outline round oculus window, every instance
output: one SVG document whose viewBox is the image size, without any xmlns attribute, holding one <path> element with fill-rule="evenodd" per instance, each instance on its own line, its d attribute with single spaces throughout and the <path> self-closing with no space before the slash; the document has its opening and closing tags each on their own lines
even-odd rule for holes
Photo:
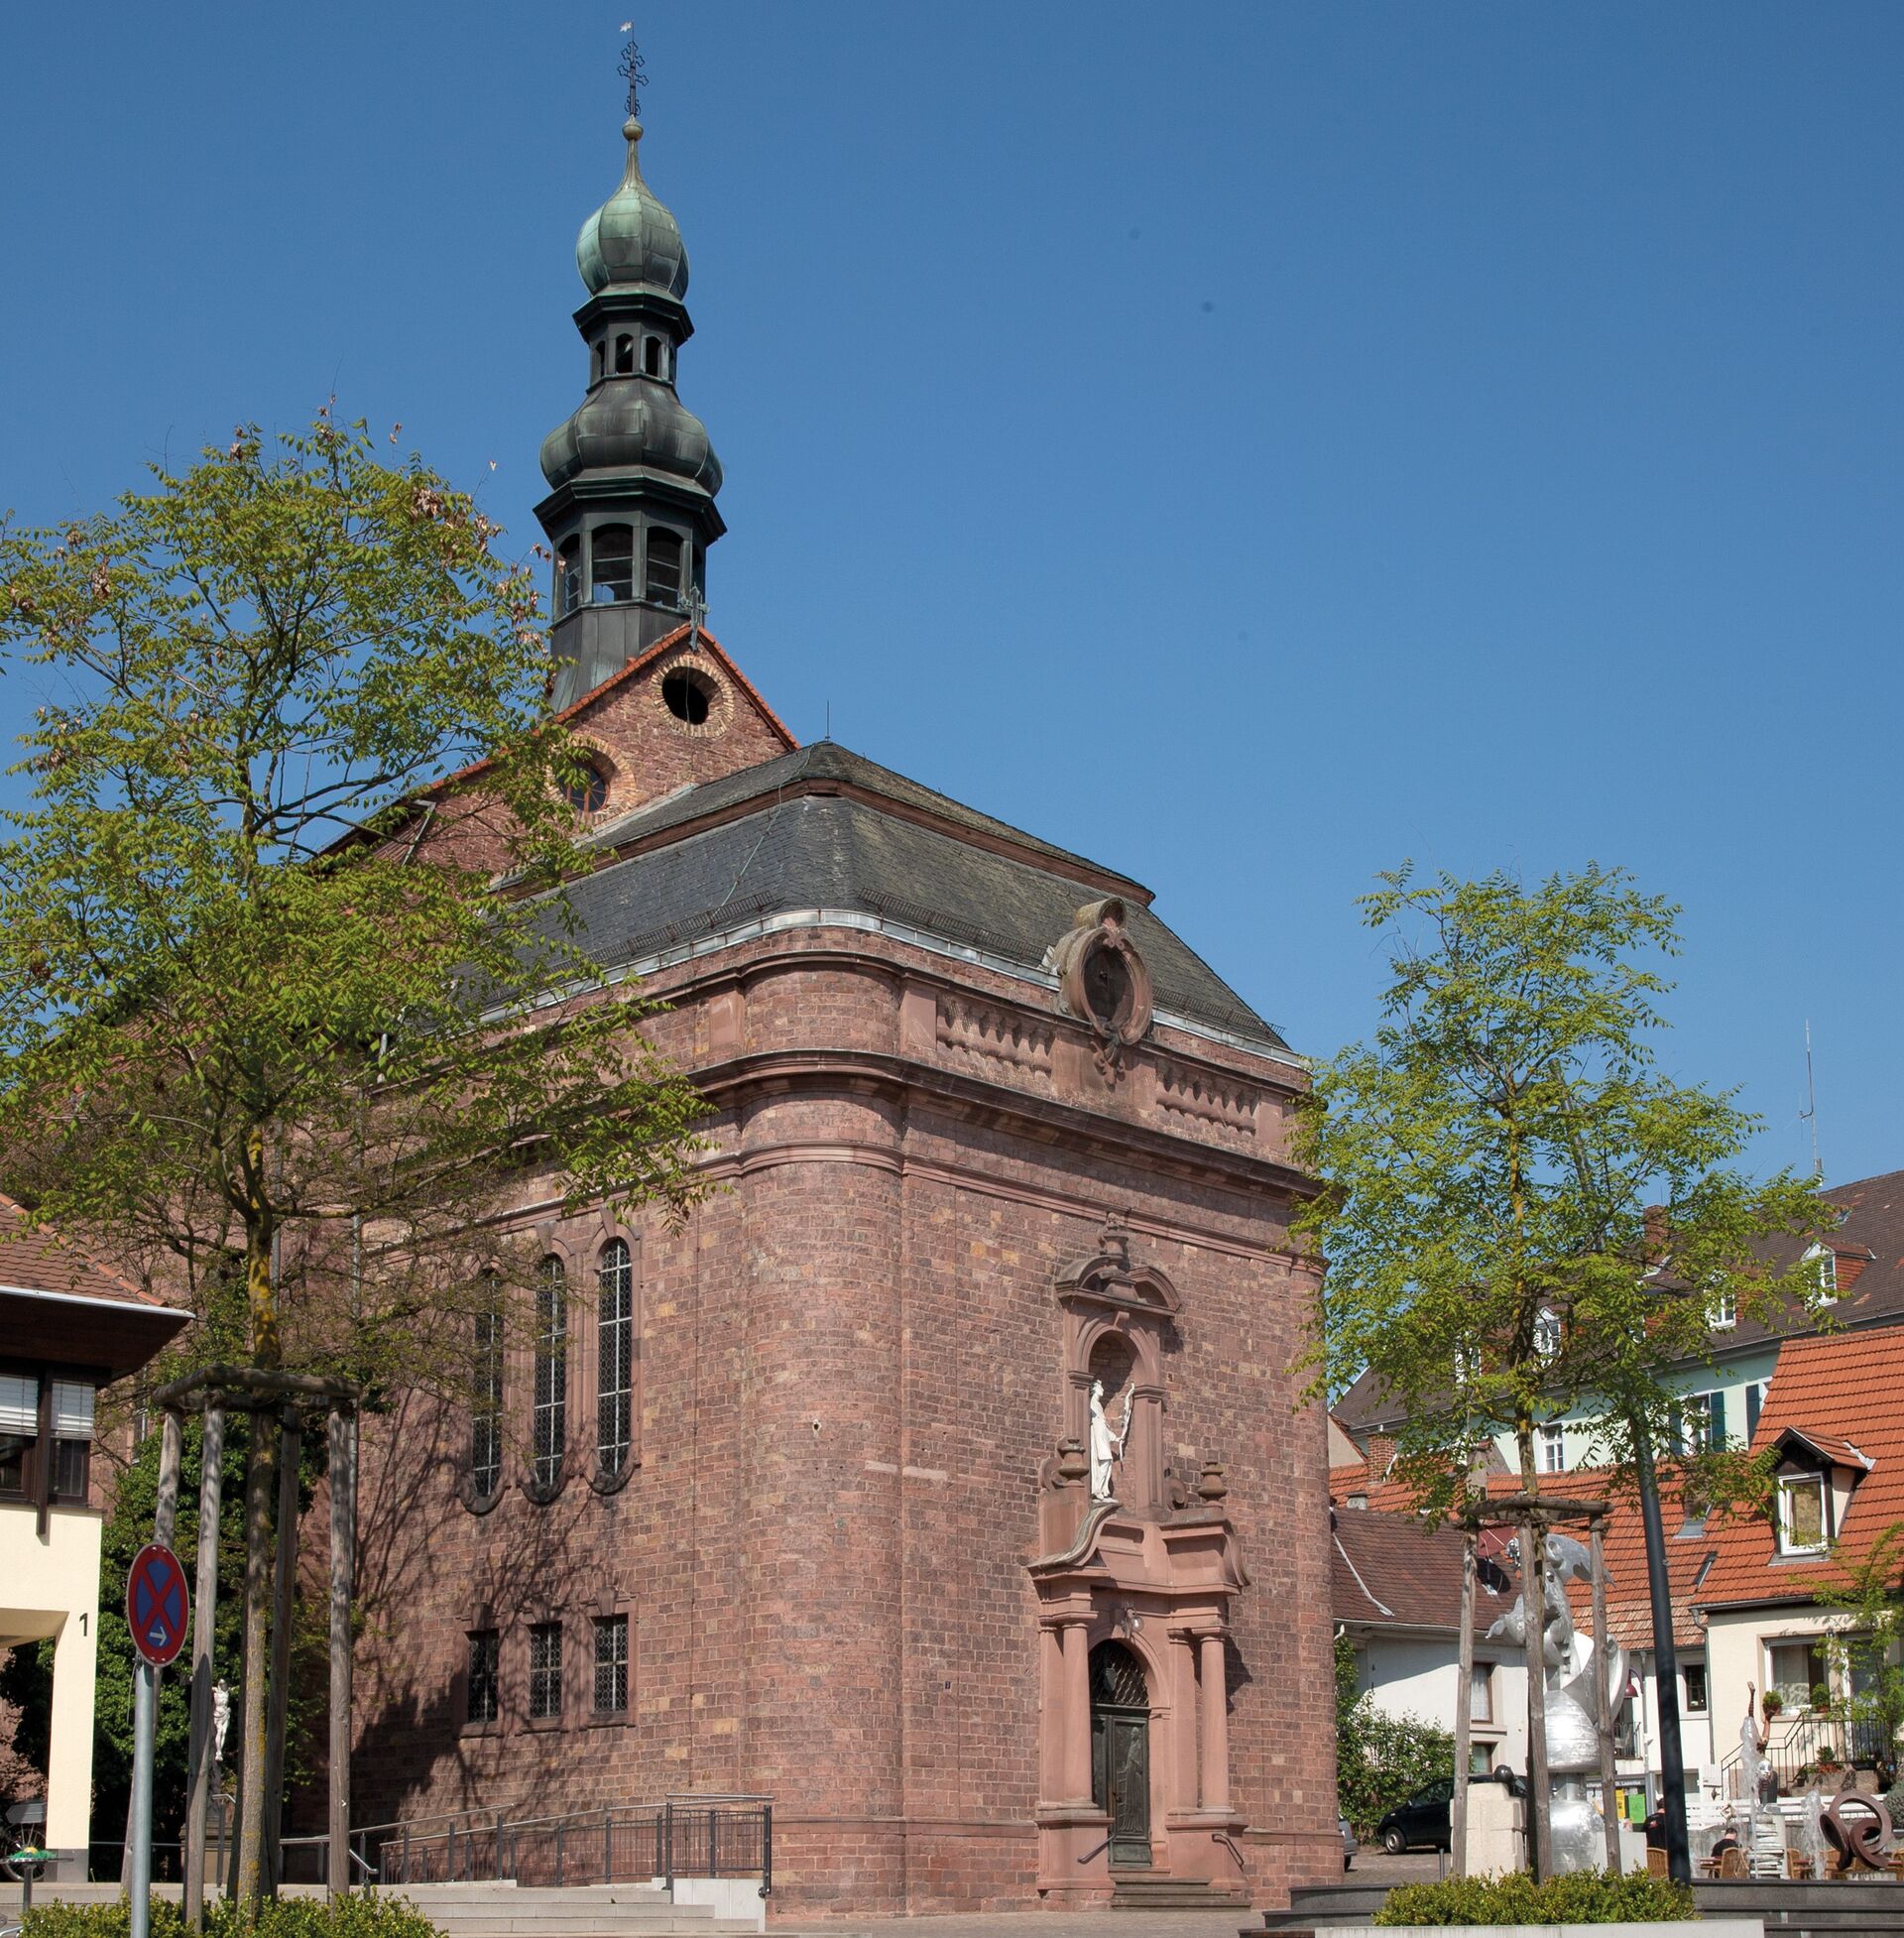
<svg viewBox="0 0 1904 1938">
<path fill-rule="evenodd" d="M 563 791 L 570 806 L 580 813 L 595 813 L 605 805 L 608 791 L 608 778 L 601 768 L 591 763 L 576 771 Z"/>
<path fill-rule="evenodd" d="M 1102 939 L 1089 946 L 1082 968 L 1083 995 L 1093 1020 L 1107 1032 L 1117 1035 L 1130 1020 L 1135 999 L 1133 978 L 1122 950 Z"/>
<path fill-rule="evenodd" d="M 660 683 L 661 697 L 670 714 L 684 725 L 696 727 L 707 724 L 713 707 L 714 689 L 707 676 L 692 668 L 677 666 L 664 673 Z"/>
</svg>

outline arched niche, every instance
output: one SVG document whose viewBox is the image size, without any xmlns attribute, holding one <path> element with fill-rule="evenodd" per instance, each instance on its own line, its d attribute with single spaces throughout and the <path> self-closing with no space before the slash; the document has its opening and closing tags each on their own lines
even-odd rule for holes
<svg viewBox="0 0 1904 1938">
<path fill-rule="evenodd" d="M 1064 1435 L 1088 1443 L 1090 1394 L 1094 1379 L 1105 1379 L 1107 1413 L 1115 1428 L 1122 1426 L 1128 1398 L 1130 1425 L 1114 1485 L 1121 1508 L 1135 1514 L 1161 1513 L 1166 1501 L 1163 1470 L 1164 1345 L 1182 1300 L 1161 1268 L 1132 1259 L 1130 1232 L 1114 1220 L 1106 1225 L 1094 1253 L 1069 1265 L 1056 1277 L 1056 1295 L 1064 1313 Z"/>
</svg>

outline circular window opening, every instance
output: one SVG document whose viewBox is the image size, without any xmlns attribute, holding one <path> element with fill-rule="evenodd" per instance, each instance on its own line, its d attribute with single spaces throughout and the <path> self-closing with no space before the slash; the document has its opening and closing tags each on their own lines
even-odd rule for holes
<svg viewBox="0 0 1904 1938">
<path fill-rule="evenodd" d="M 660 686 L 661 696 L 670 713 L 678 720 L 689 726 L 703 725 L 709 720 L 713 696 L 710 684 L 704 675 L 686 668 L 676 668 L 664 674 Z"/>
<path fill-rule="evenodd" d="M 1134 1000 L 1134 989 L 1130 969 L 1121 951 L 1101 943 L 1091 949 L 1084 964 L 1083 985 L 1086 1002 L 1095 1020 L 1107 1030 L 1117 1030 L 1129 1019 Z"/>
<path fill-rule="evenodd" d="M 579 812 L 588 813 L 599 811 L 605 804 L 608 791 L 608 779 L 602 769 L 591 763 L 584 766 L 570 781 L 564 789 L 565 797 L 572 808 Z"/>
</svg>

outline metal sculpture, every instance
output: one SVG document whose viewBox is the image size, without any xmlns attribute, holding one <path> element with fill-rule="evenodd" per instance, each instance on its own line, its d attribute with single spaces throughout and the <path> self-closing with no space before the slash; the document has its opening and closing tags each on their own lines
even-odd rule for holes
<svg viewBox="0 0 1904 1938">
<path fill-rule="evenodd" d="M 1605 1831 L 1600 1812 L 1587 1793 L 1587 1776 L 1599 1771 L 1601 1762 L 1595 1675 L 1605 1677 L 1608 1711 L 1615 1729 L 1627 1698 L 1627 1654 L 1618 1644 L 1603 1649 L 1593 1636 L 1577 1633 L 1566 1591 L 1566 1581 L 1592 1579 L 1592 1559 L 1588 1546 L 1571 1536 L 1550 1532 L 1544 1537 L 1544 1604 L 1539 1653 L 1544 1669 L 1544 1710 L 1553 1869 L 1560 1873 L 1598 1868 Z M 1489 1639 L 1502 1637 L 1525 1647 L 1528 1634 L 1524 1589 L 1510 1610 L 1488 1629 Z M 1526 1582 L 1528 1570 L 1518 1537 L 1510 1545 Z"/>
</svg>

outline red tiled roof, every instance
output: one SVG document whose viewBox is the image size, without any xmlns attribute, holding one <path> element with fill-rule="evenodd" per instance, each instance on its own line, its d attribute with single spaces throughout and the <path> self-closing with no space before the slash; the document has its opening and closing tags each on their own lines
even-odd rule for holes
<svg viewBox="0 0 1904 1938">
<path fill-rule="evenodd" d="M 1603 1532 L 1608 1626 L 1615 1640 L 1630 1648 L 1651 1648 L 1650 1577 L 1645 1556 L 1642 1520 L 1635 1500 L 1609 1494 L 1608 1476 L 1601 1469 L 1585 1469 L 1540 1476 L 1540 1493 L 1565 1501 L 1604 1500 L 1610 1508 Z M 1661 1502 L 1676 1643 L 1687 1647 L 1703 1645 L 1703 1636 L 1692 1616 L 1693 1593 L 1718 1542 L 1717 1525 L 1688 1520 L 1676 1481 L 1662 1476 Z M 1419 1529 L 1411 1491 L 1399 1481 L 1387 1481 L 1372 1487 L 1349 1486 L 1344 1493 L 1367 1494 L 1367 1514 L 1383 1519 L 1402 1519 Z M 1582 1628 L 1591 1627 L 1591 1586 L 1584 1581 L 1568 1584 L 1576 1621 Z M 1495 1499 L 1520 1492 L 1519 1476 L 1497 1472 L 1487 1477 L 1487 1493 Z M 1484 1529 L 1483 1552 L 1499 1551 L 1513 1535 L 1510 1527 Z M 1339 1500 L 1336 1483 L 1358 1473 L 1358 1469 L 1332 1469 L 1332 1500 Z M 1346 1508 L 1337 1515 L 1338 1525 L 1364 1517 L 1364 1512 Z"/>
<path fill-rule="evenodd" d="M 0 1193 L 0 1291 L 25 1290 L 127 1303 L 163 1309 L 163 1301 L 85 1255 L 67 1241 L 45 1227 L 29 1228 L 20 1205 Z"/>
<path fill-rule="evenodd" d="M 1717 1561 L 1698 1598 L 1705 1605 L 1810 1600 L 1819 1591 L 1842 1591 L 1847 1584 L 1844 1563 L 1859 1562 L 1892 1524 L 1904 1520 L 1904 1410 L 1896 1401 L 1904 1376 L 1904 1330 L 1887 1327 L 1854 1335 L 1824 1335 L 1789 1341 L 1782 1346 L 1753 1440 L 1753 1451 L 1762 1451 L 1790 1430 L 1819 1448 L 1830 1460 L 1862 1472 L 1841 1523 L 1834 1556 L 1786 1559 L 1777 1556 L 1775 1529 L 1764 1515 L 1739 1514 L 1719 1529 Z"/>
<path fill-rule="evenodd" d="M 1463 1537 L 1451 1524 L 1428 1527 L 1416 1516 L 1362 1510 L 1344 1510 L 1334 1514 L 1333 1611 L 1336 1621 L 1374 1627 L 1388 1626 L 1456 1631 L 1459 1625 Z M 1476 1628 L 1480 1635 L 1511 1605 L 1512 1598 L 1483 1581 L 1477 1583 Z"/>
</svg>

